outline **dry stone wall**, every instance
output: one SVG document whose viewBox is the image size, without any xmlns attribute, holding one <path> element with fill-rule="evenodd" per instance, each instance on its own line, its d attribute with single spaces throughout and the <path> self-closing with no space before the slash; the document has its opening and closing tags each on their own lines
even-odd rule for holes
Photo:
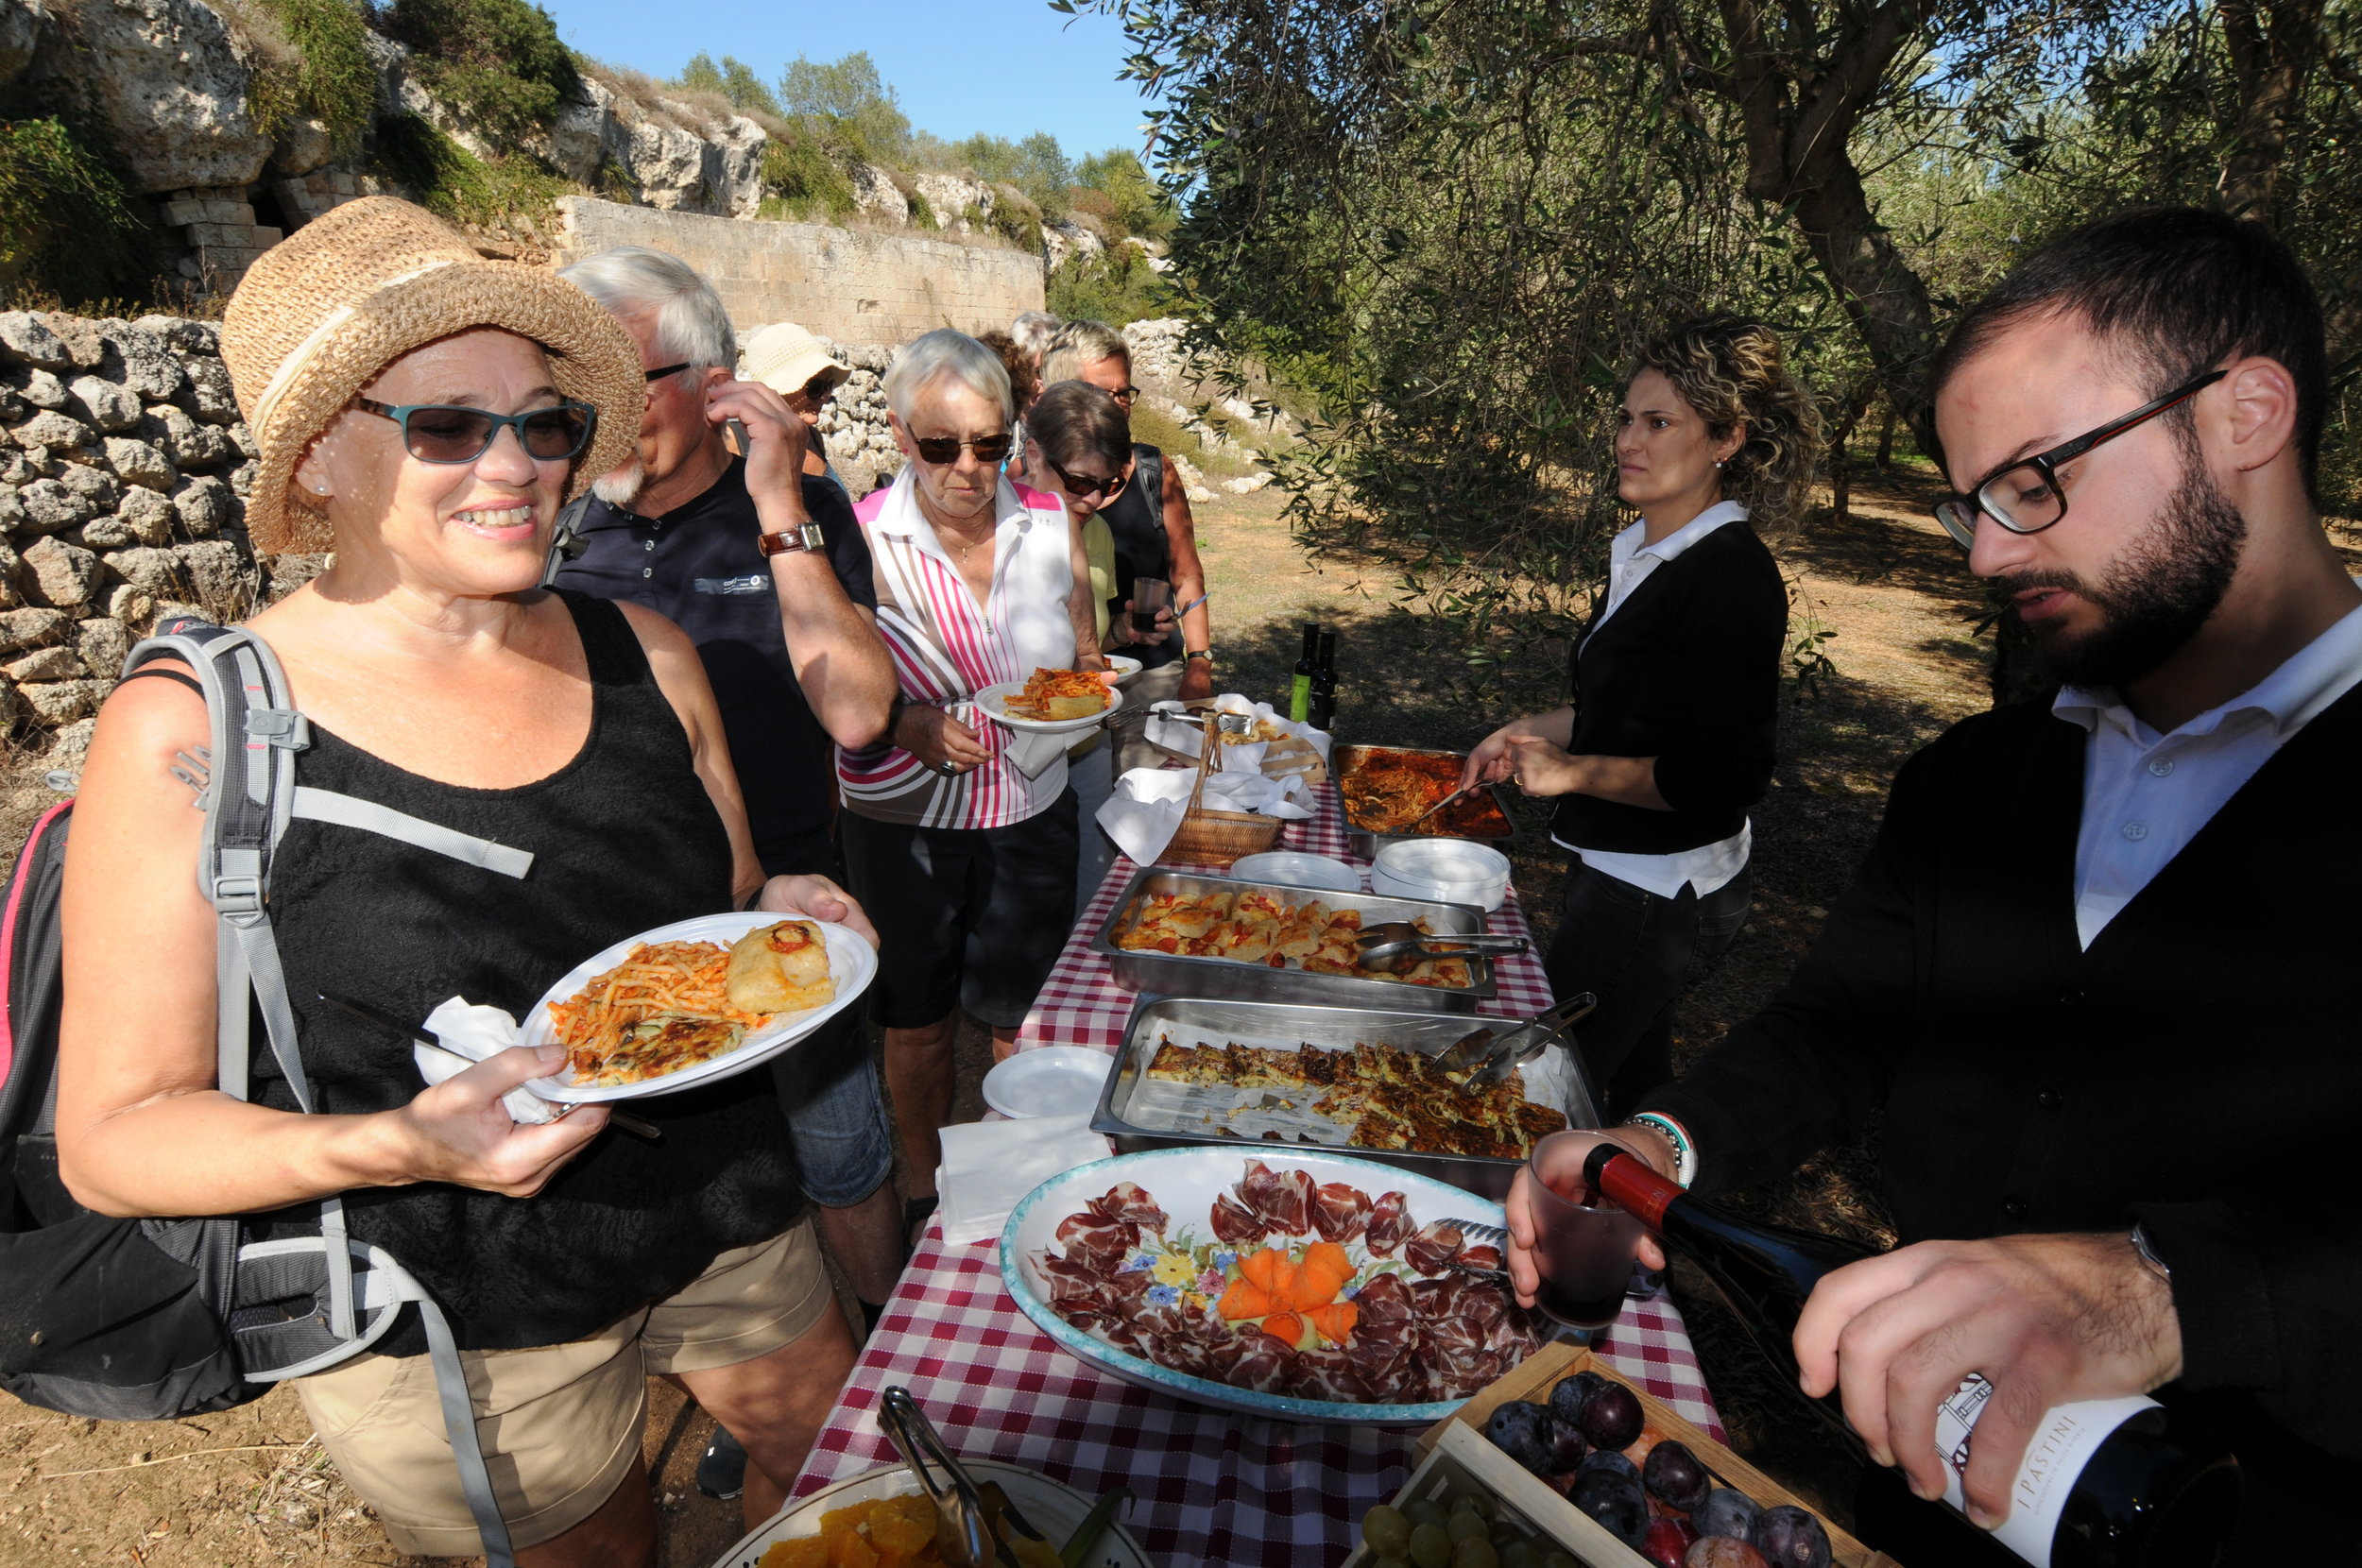
<svg viewBox="0 0 2362 1568">
<path fill-rule="evenodd" d="M 0 725 L 30 730 L 81 729 L 117 676 L 128 646 L 150 630 L 159 613 L 193 608 L 218 619 L 245 613 L 267 588 L 245 539 L 243 502 L 255 469 L 253 439 L 238 415 L 213 324 L 153 315 L 134 321 L 10 311 L 0 315 Z M 315 567 L 288 557 L 282 575 L 300 579 Z"/>
</svg>

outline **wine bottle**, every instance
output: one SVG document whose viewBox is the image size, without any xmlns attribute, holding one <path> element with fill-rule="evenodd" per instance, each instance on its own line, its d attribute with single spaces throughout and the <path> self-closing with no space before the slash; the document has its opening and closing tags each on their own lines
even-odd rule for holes
<svg viewBox="0 0 2362 1568">
<path fill-rule="evenodd" d="M 1991 1538 L 2036 1568 L 2204 1568 L 2213 1562 L 2236 1513 L 2241 1485 L 2236 1459 L 2212 1437 L 2171 1423 L 2154 1400 L 2136 1396 L 2066 1404 L 2045 1413 L 2011 1490 L 2010 1514 Z M 1807 1297 L 1823 1276 L 1873 1253 L 1836 1238 L 1750 1222 L 1703 1202 L 1629 1153 L 1604 1142 L 1593 1150 L 1583 1168 L 1587 1184 L 1696 1263 L 1714 1281 L 1756 1345 L 1792 1382 L 1798 1377 L 1791 1335 Z M 1960 1479 L 1975 1424 L 1993 1389 L 1974 1373 L 1938 1408 L 1937 1434 L 1950 1471 L 1945 1500 L 1956 1511 L 1965 1511 Z M 1815 1403 L 1858 1452 L 1862 1451 L 1834 1393 Z"/>
<path fill-rule="evenodd" d="M 1334 662 L 1337 635 L 1334 629 L 1323 627 L 1319 634 L 1312 675 L 1307 721 L 1316 728 L 1326 731 L 1333 728 L 1337 680 Z"/>
<path fill-rule="evenodd" d="M 1316 623 L 1307 622 L 1301 626 L 1303 639 L 1301 656 L 1293 667 L 1289 713 L 1292 723 L 1306 723 L 1308 718 L 1314 672 L 1318 629 Z"/>
</svg>

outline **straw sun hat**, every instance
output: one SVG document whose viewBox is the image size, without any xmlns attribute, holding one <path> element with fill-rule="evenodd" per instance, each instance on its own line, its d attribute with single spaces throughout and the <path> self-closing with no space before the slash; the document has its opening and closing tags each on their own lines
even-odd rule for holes
<svg viewBox="0 0 2362 1568">
<path fill-rule="evenodd" d="M 418 206 L 390 197 L 367 197 L 334 208 L 265 252 L 247 272 L 226 310 L 220 342 L 239 404 L 261 450 L 260 466 L 246 509 L 252 548 L 265 554 L 326 550 L 334 545 L 327 518 L 291 487 L 295 470 L 312 443 L 388 365 L 413 349 L 470 329 L 493 326 L 536 341 L 545 349 L 560 393 L 599 410 L 594 440 L 571 477 L 570 497 L 634 453 L 646 393 L 639 352 L 621 324 L 581 290 L 538 266 L 483 259 L 459 231 Z"/>
<path fill-rule="evenodd" d="M 748 338 L 742 350 L 742 379 L 761 382 L 782 394 L 794 394 L 821 373 L 828 373 L 830 386 L 840 384 L 849 376 L 851 368 L 837 359 L 815 334 L 794 323 L 777 323 L 762 327 Z"/>
</svg>

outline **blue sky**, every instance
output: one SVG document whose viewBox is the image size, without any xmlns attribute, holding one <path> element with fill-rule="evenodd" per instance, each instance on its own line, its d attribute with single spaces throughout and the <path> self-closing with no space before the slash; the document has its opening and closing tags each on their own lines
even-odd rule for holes
<svg viewBox="0 0 2362 1568">
<path fill-rule="evenodd" d="M 1136 83 L 1115 79 L 1127 49 L 1116 19 L 1097 14 L 1068 18 L 1037 0 L 868 0 L 867 4 L 787 6 L 731 0 L 654 5 L 647 0 L 541 0 L 567 43 L 603 61 L 671 78 L 693 54 L 735 55 L 770 81 L 797 54 L 830 61 L 854 50 L 867 50 L 915 127 L 953 141 L 982 130 L 1015 140 L 1040 129 L 1053 133 L 1070 157 L 1122 145 L 1139 150 L 1144 105 Z"/>
</svg>

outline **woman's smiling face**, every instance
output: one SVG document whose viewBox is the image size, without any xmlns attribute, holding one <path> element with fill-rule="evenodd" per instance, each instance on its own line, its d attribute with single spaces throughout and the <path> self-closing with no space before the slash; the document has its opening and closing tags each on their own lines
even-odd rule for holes
<svg viewBox="0 0 2362 1568">
<path fill-rule="evenodd" d="M 551 531 L 572 470 L 572 459 L 536 459 L 526 453 L 514 428 L 498 429 L 490 445 L 471 462 L 430 464 L 408 453 L 400 423 L 355 407 L 343 413 L 299 464 L 295 483 L 330 516 L 340 555 L 384 559 L 403 578 L 435 582 L 449 591 L 475 595 L 522 591 L 539 581 Z M 497 329 L 475 329 L 422 347 L 391 363 L 367 388 L 364 396 L 386 405 L 450 404 L 508 415 L 555 406 L 561 401 L 543 349 L 529 339 Z"/>
</svg>

